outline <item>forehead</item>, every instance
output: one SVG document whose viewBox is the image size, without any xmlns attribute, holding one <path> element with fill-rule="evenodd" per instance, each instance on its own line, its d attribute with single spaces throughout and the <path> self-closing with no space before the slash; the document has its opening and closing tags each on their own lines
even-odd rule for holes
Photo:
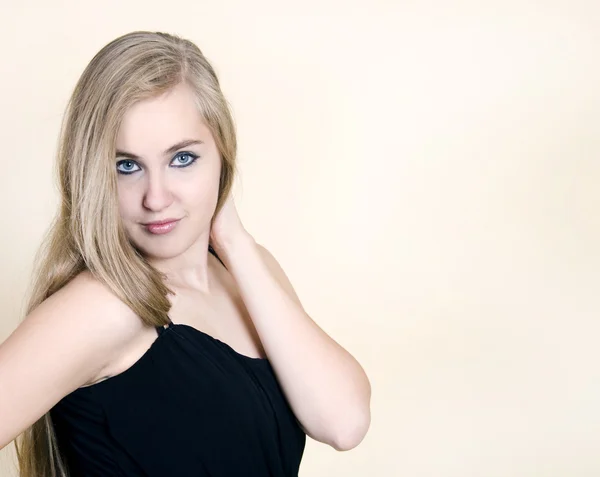
<svg viewBox="0 0 600 477">
<path fill-rule="evenodd" d="M 199 139 L 207 143 L 213 140 L 210 131 L 204 122 L 195 102 L 195 98 L 190 88 L 183 83 L 163 94 L 143 100 L 130 107 L 123 117 L 117 136 L 116 149 L 122 149 L 141 154 L 155 154 L 164 150 L 183 139 Z"/>
</svg>

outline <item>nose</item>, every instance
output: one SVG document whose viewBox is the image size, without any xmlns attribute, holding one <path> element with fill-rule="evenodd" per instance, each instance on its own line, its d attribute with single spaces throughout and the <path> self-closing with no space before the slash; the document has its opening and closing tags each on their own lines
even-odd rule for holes
<svg viewBox="0 0 600 477">
<path fill-rule="evenodd" d="M 158 211 L 165 209 L 171 204 L 173 199 L 166 175 L 159 172 L 146 174 L 148 178 L 144 195 L 143 206 L 149 210 Z"/>
</svg>

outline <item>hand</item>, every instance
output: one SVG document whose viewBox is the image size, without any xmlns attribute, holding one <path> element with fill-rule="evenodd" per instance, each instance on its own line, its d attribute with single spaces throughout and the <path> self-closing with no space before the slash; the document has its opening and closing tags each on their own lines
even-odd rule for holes
<svg viewBox="0 0 600 477">
<path fill-rule="evenodd" d="M 212 220 L 209 243 L 217 253 L 236 243 L 239 240 L 243 240 L 249 235 L 242 224 L 234 203 L 233 195 L 230 193 L 222 207 Z"/>
</svg>

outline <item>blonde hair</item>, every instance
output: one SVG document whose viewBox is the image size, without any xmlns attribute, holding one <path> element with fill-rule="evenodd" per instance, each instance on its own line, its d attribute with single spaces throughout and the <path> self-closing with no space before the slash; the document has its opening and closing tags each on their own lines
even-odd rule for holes
<svg viewBox="0 0 600 477">
<path fill-rule="evenodd" d="M 158 326 L 167 324 L 170 305 L 167 294 L 172 292 L 163 281 L 165 276 L 149 264 L 129 240 L 124 231 L 119 214 L 116 182 L 115 145 L 120 124 L 125 112 L 136 102 L 165 92 L 184 81 L 194 90 L 198 109 L 213 136 L 222 160 L 219 194 L 215 214 L 220 210 L 230 191 L 235 173 L 235 164 L 237 148 L 234 122 L 214 69 L 195 44 L 178 36 L 159 32 L 135 31 L 115 39 L 102 48 L 93 58 L 78 81 L 67 105 L 60 132 L 56 161 L 61 204 L 35 259 L 35 268 L 25 311 L 25 317 L 37 306 L 84 270 L 88 270 L 99 280 L 106 285 L 148 325 Z M 17 458 L 21 477 L 65 477 L 69 475 L 65 459 L 61 456 L 49 411 L 16 439 Z"/>
</svg>

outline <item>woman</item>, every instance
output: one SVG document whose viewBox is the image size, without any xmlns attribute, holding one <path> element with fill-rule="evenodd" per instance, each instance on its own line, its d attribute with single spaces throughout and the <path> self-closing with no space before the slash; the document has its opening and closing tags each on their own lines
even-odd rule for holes
<svg viewBox="0 0 600 477">
<path fill-rule="evenodd" d="M 309 318 L 277 260 L 244 229 L 230 195 L 235 168 L 236 144 L 234 124 L 214 70 L 195 44 L 176 36 L 151 32 L 133 32 L 108 43 L 90 62 L 76 86 L 65 113 L 58 155 L 61 207 L 36 261 L 37 271 L 25 319 L 0 347 L 0 449 L 20 435 L 17 448 L 21 477 L 66 476 L 297 476 L 306 435 L 340 450 L 352 449 L 362 440 L 370 424 L 370 384 L 360 364 Z"/>
</svg>

